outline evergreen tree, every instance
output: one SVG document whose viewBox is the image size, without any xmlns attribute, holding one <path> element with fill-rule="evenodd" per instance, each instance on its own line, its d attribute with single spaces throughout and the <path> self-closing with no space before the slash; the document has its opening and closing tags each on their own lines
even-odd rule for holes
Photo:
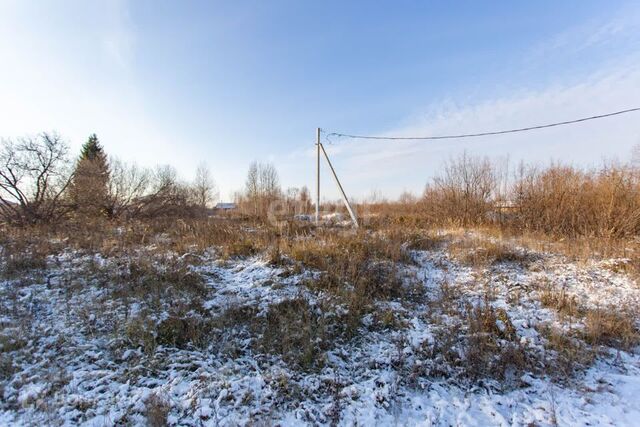
<svg viewBox="0 0 640 427">
<path fill-rule="evenodd" d="M 88 159 L 89 160 L 101 160 L 106 166 L 106 156 L 102 147 L 98 139 L 96 133 L 90 135 L 87 141 L 83 144 L 80 157 L 80 160 Z"/>
<path fill-rule="evenodd" d="M 92 133 L 82 147 L 80 155 L 76 165 L 73 182 L 71 189 L 71 196 L 75 206 L 78 211 L 84 214 L 93 215 L 98 215 L 108 213 L 109 207 L 109 187 L 110 172 L 107 157 L 96 135 Z"/>
</svg>

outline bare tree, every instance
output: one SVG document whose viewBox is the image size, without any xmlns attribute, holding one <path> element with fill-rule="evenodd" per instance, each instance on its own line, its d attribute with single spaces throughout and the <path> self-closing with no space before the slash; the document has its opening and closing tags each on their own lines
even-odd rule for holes
<svg viewBox="0 0 640 427">
<path fill-rule="evenodd" d="M 253 213 L 257 215 L 259 208 L 259 178 L 258 163 L 254 161 L 250 166 L 248 171 L 246 180 L 245 185 L 245 196 L 246 200 L 252 207 Z"/>
<path fill-rule="evenodd" d="M 255 215 L 265 215 L 270 205 L 281 197 L 281 188 L 277 171 L 273 165 L 269 163 L 264 163 L 253 162 L 250 166 L 245 184 L 245 198 Z"/>
<path fill-rule="evenodd" d="M 152 181 L 151 172 L 147 169 L 141 168 L 134 163 L 126 163 L 118 159 L 110 159 L 111 173 L 109 184 L 110 215 L 115 216 L 120 216 L 122 215 L 135 216 L 138 210 L 141 206 L 137 201 L 141 200 L 143 196 L 148 194 Z"/>
<path fill-rule="evenodd" d="M 260 191 L 267 201 L 271 201 L 279 197 L 281 192 L 278 173 L 273 164 L 269 163 L 260 164 L 259 171 L 259 183 Z"/>
<path fill-rule="evenodd" d="M 150 216 L 185 214 L 189 210 L 188 195 L 188 188 L 179 182 L 177 171 L 170 165 L 157 166 L 153 174 L 153 178 L 152 193 L 146 198 L 147 202 L 145 208 L 146 214 Z"/>
<path fill-rule="evenodd" d="M 306 186 L 304 186 L 300 189 L 299 198 L 299 199 L 301 207 L 301 213 L 305 214 L 310 212 L 311 210 L 311 198 L 309 190 Z"/>
<path fill-rule="evenodd" d="M 417 200 L 416 196 L 411 192 L 407 190 L 404 190 L 400 195 L 398 199 L 399 204 L 408 205 L 415 204 Z"/>
<path fill-rule="evenodd" d="M 20 224 L 31 224 L 55 220 L 66 212 L 62 207 L 62 196 L 70 183 L 71 175 L 69 171 L 68 146 L 57 134 L 43 133 L 35 137 L 27 137 L 21 138 L 16 141 L 8 140 L 3 140 L 0 149 L 0 216 L 7 221 Z"/>
<path fill-rule="evenodd" d="M 122 181 L 124 187 L 122 203 L 127 202 L 123 212 L 129 216 L 148 217 L 184 215 L 194 215 L 193 206 L 189 203 L 190 188 L 179 181 L 176 170 L 172 166 L 165 165 L 156 167 L 151 173 L 134 168 L 125 171 L 125 176 Z M 134 186 L 138 186 L 136 191 L 126 188 L 127 179 L 130 179 Z"/>
<path fill-rule="evenodd" d="M 196 170 L 195 178 L 192 187 L 192 194 L 193 200 L 196 206 L 203 210 L 210 206 L 217 199 L 218 194 L 215 182 L 211 175 L 210 171 L 205 163 L 201 163 Z"/>
</svg>

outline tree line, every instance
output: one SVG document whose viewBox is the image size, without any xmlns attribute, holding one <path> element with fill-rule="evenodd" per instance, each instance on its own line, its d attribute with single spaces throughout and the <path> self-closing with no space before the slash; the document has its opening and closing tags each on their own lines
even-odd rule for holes
<svg viewBox="0 0 640 427">
<path fill-rule="evenodd" d="M 204 164 L 197 167 L 194 182 L 186 183 L 180 180 L 175 169 L 170 166 L 159 166 L 155 168 L 145 168 L 116 159 L 109 159 L 97 136 L 93 134 L 85 142 L 77 159 L 71 160 L 69 145 L 56 133 L 42 133 L 38 135 L 14 139 L 3 139 L 0 144 L 0 219 L 11 224 L 26 225 L 56 221 L 68 216 L 117 218 L 122 217 L 143 217 L 176 213 L 192 215 L 198 215 L 205 211 L 217 197 L 216 184 L 208 168 Z"/>
<path fill-rule="evenodd" d="M 16 225 L 29 225 L 54 222 L 67 218 L 150 218 L 160 216 L 200 216 L 208 214 L 220 195 L 211 172 L 204 164 L 197 166 L 194 179 L 190 182 L 182 181 L 173 167 L 166 165 L 148 168 L 114 158 L 109 158 L 97 136 L 92 133 L 83 145 L 78 156 L 73 160 L 68 143 L 55 133 L 42 133 L 38 135 L 0 141 L 0 221 Z M 239 212 L 246 215 L 264 217 L 274 206 L 288 214 L 305 213 L 310 210 L 311 200 L 307 187 L 282 189 L 277 171 L 272 164 L 253 162 L 249 168 L 244 188 L 233 196 Z"/>
</svg>

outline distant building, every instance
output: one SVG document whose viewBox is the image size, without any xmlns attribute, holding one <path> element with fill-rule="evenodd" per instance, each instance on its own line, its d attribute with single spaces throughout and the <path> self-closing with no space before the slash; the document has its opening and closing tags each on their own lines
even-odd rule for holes
<svg viewBox="0 0 640 427">
<path fill-rule="evenodd" d="M 235 210 L 237 207 L 235 203 L 230 203 L 220 202 L 222 203 L 217 203 L 214 208 L 216 210 L 220 210 L 224 211 Z"/>
<path fill-rule="evenodd" d="M 486 213 L 488 219 L 493 222 L 498 222 L 500 223 L 504 221 L 512 218 L 516 214 L 519 207 L 516 203 L 510 200 L 502 200 L 494 203 L 493 209 Z"/>
</svg>

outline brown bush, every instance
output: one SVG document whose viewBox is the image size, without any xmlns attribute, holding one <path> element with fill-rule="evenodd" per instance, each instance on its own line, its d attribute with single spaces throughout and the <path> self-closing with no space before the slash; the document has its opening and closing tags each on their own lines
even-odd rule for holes
<svg viewBox="0 0 640 427">
<path fill-rule="evenodd" d="M 532 168 L 522 168 L 514 189 L 513 199 L 517 207 L 514 225 L 524 229 L 541 231 L 551 234 L 565 236 L 579 236 L 624 237 L 638 234 L 640 230 L 640 178 L 637 171 L 625 166 L 606 166 L 597 171 L 584 171 L 571 167 L 555 165 L 541 171 Z"/>
<path fill-rule="evenodd" d="M 445 164 L 443 173 L 435 178 L 432 183 L 427 186 L 424 193 L 422 203 L 425 213 L 431 217 L 433 222 L 442 224 L 446 223 L 465 226 L 487 222 L 487 214 L 491 211 L 493 199 L 497 192 L 498 182 L 494 165 L 486 158 L 479 158 L 471 157 L 466 152 L 457 158 L 452 160 Z"/>
</svg>

